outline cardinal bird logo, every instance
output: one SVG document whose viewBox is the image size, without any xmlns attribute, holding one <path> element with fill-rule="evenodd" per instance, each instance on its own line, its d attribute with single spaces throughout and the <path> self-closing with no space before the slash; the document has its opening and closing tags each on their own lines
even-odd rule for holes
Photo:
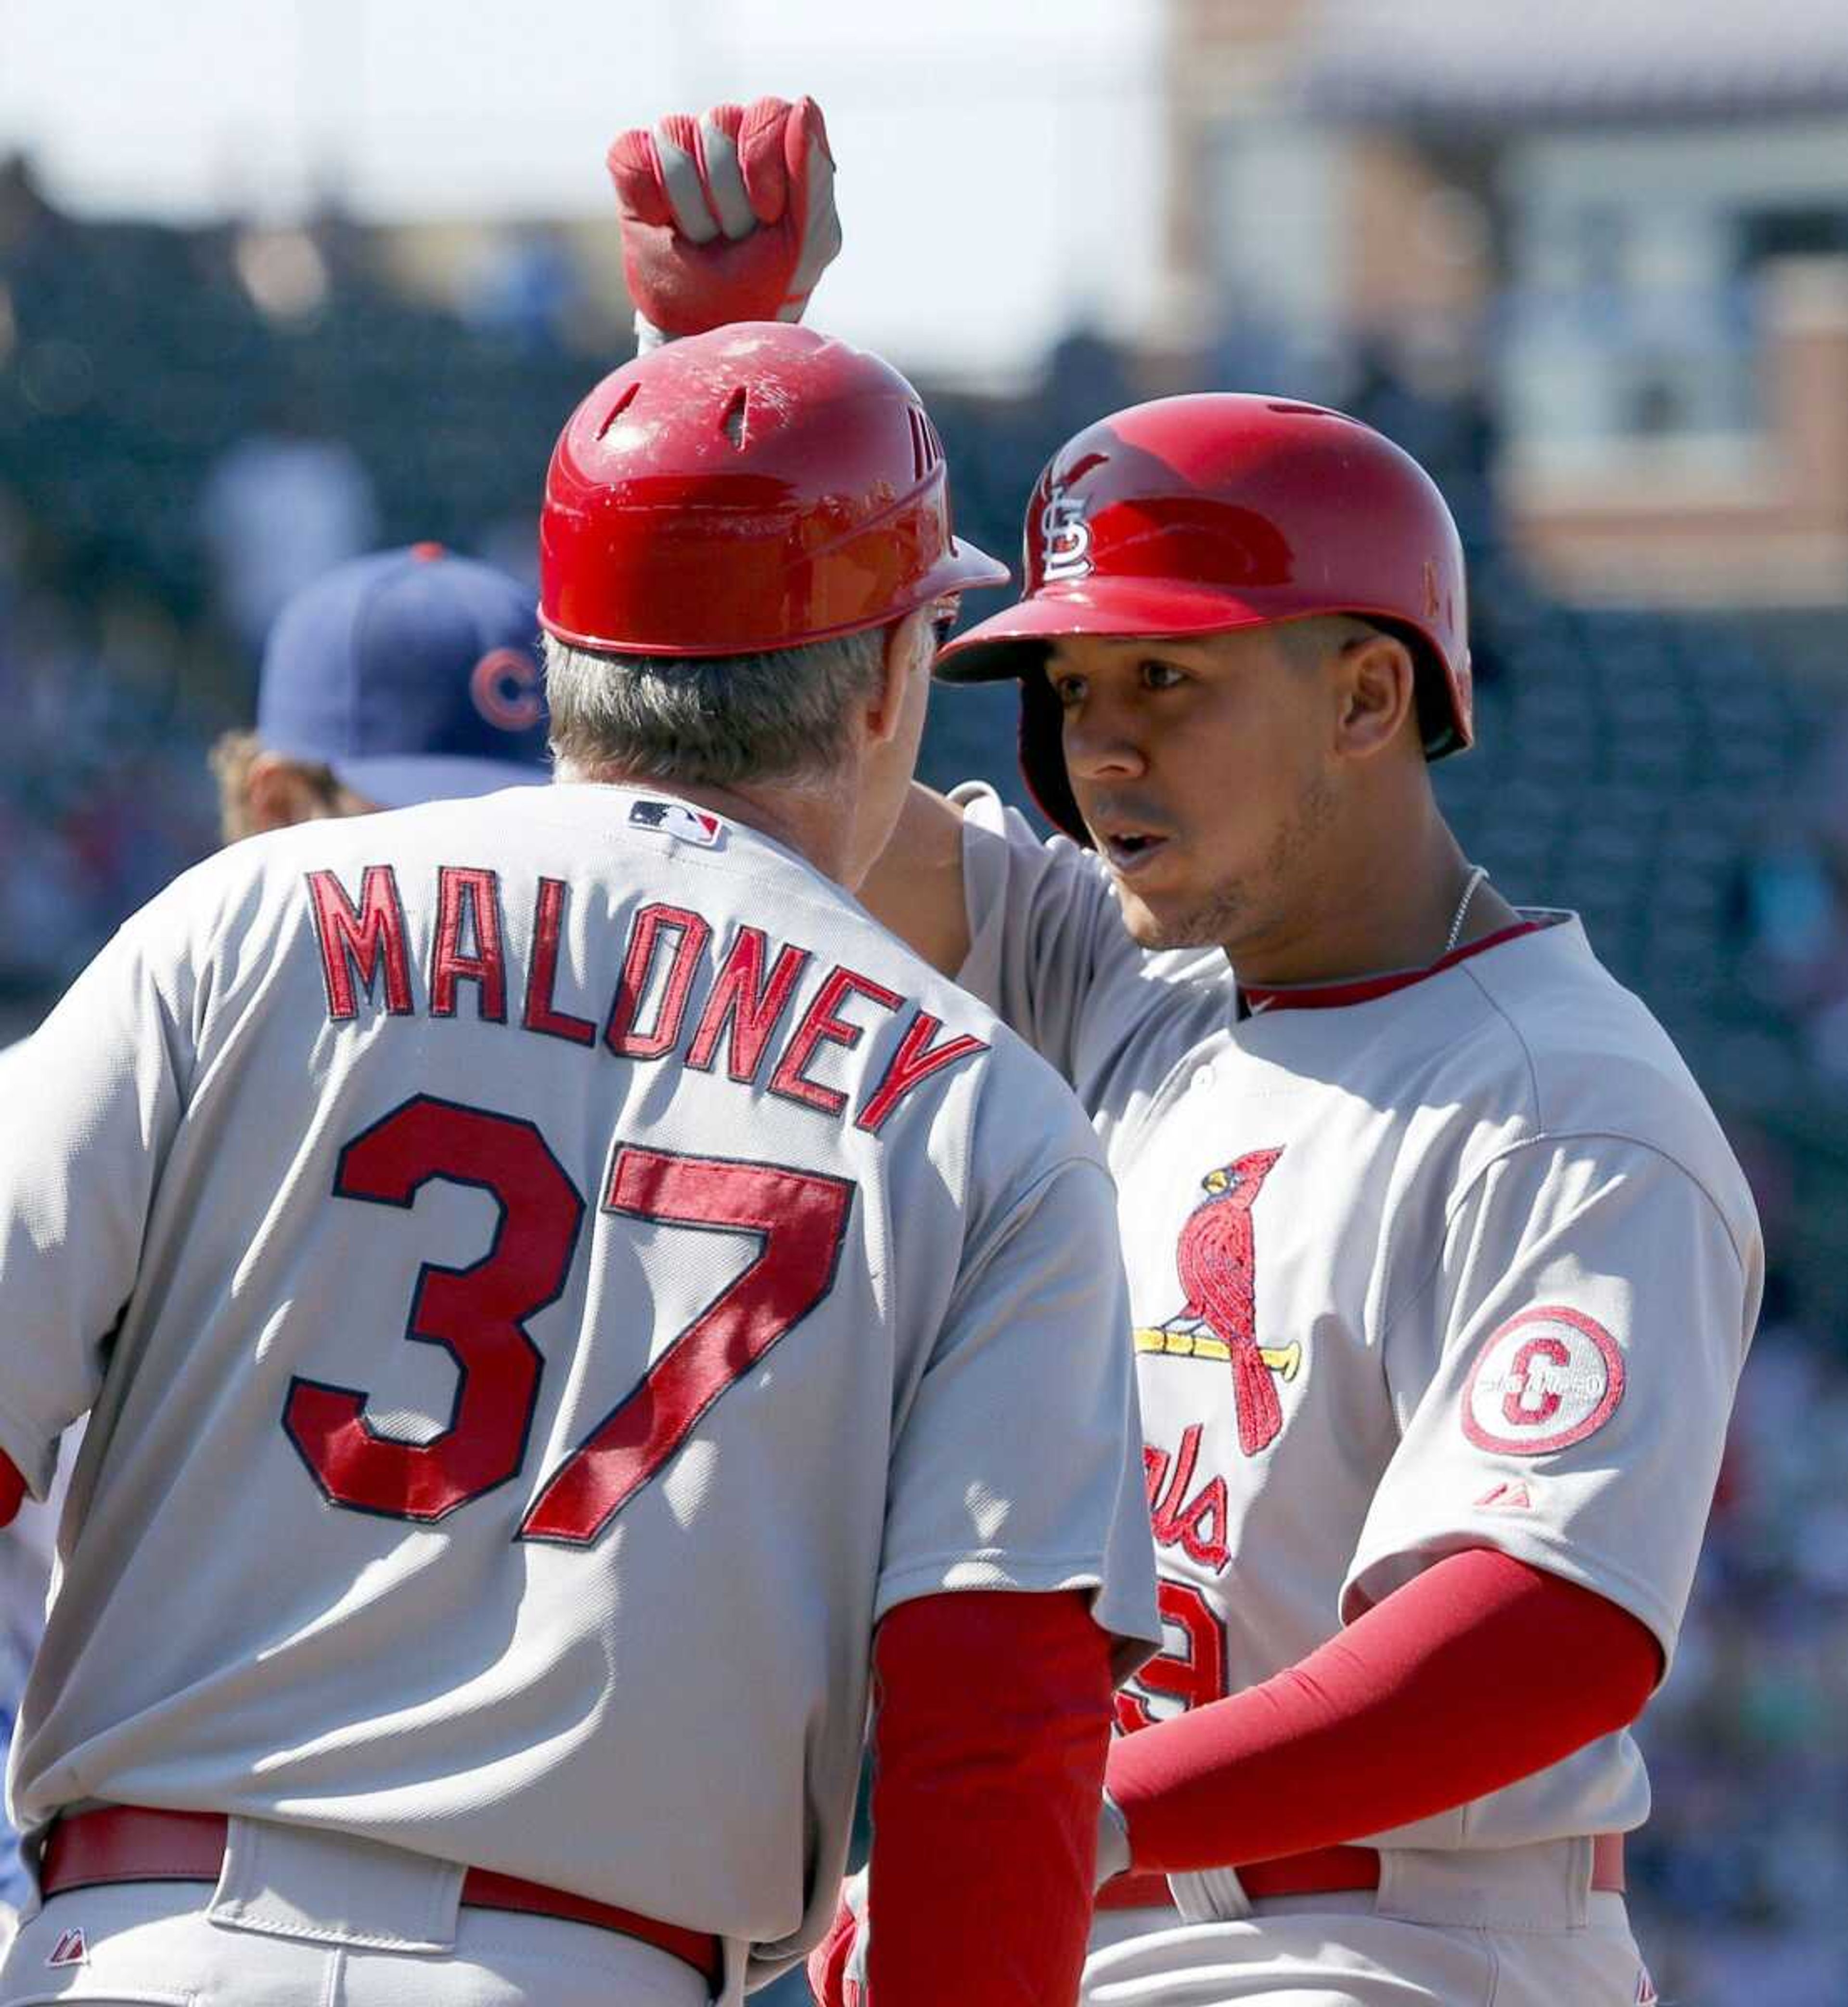
<svg viewBox="0 0 1848 2007">
<path fill-rule="evenodd" d="M 1187 1300 L 1181 1314 L 1159 1328 L 1136 1332 L 1137 1350 L 1220 1360 L 1229 1362 L 1240 1451 L 1254 1457 L 1273 1441 L 1282 1429 L 1282 1414 L 1274 1376 L 1293 1381 L 1302 1360 L 1300 1342 L 1278 1349 L 1260 1346 L 1255 1333 L 1255 1259 L 1252 1209 L 1265 1180 L 1284 1152 L 1280 1148 L 1251 1152 L 1208 1172 L 1201 1182 L 1204 1197 L 1182 1227 L 1176 1249 L 1177 1275 Z"/>
</svg>

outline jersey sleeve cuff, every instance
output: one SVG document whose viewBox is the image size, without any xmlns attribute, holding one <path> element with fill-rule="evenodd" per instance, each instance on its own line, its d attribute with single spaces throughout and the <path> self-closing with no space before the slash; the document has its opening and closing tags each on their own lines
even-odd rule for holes
<svg viewBox="0 0 1848 2007">
<path fill-rule="evenodd" d="M 1666 1679 L 1680 1628 L 1678 1617 L 1660 1594 L 1624 1569 L 1589 1557 L 1543 1528 L 1504 1522 L 1491 1526 L 1433 1528 L 1411 1536 L 1388 1549 L 1357 1553 L 1342 1590 L 1338 1607 L 1342 1624 L 1348 1624 L 1434 1564 L 1451 1555 L 1475 1549 L 1491 1549 L 1598 1595 L 1638 1620 L 1653 1635 L 1662 1656 L 1661 1679 Z"/>
<path fill-rule="evenodd" d="M 1095 1557 L 1024 1561 L 1000 1553 L 979 1553 L 927 1559 L 887 1573 L 880 1580 L 875 1600 L 874 1622 L 903 1603 L 947 1592 L 987 1591 L 1051 1593 L 1067 1591 L 1090 1592 L 1092 1621 L 1109 1634 L 1152 1651 L 1161 1645 L 1161 1629 L 1151 1603 L 1106 1582 L 1103 1564 Z"/>
<path fill-rule="evenodd" d="M 23 1480 L 30 1497 L 41 1503 L 48 1496 L 55 1477 L 57 1465 L 57 1441 L 48 1441 L 34 1426 L 22 1420 L 16 1412 L 0 1402 L 0 1450 Z"/>
</svg>

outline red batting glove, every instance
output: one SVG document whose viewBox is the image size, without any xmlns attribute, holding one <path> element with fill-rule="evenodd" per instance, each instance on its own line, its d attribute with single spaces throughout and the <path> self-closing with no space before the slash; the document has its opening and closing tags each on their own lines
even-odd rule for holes
<svg viewBox="0 0 1848 2007">
<path fill-rule="evenodd" d="M 867 1949 L 870 1924 L 866 1920 L 867 1878 L 864 1871 L 843 1884 L 838 1914 L 826 1937 L 807 1959 L 806 1973 L 811 1991 L 819 2007 L 864 2007 Z"/>
<path fill-rule="evenodd" d="M 834 165 L 820 108 L 806 96 L 791 104 L 777 97 L 762 97 L 746 110 L 733 104 L 714 106 L 697 120 L 683 113 L 664 118 L 651 132 L 632 129 L 617 137 L 607 157 L 621 212 L 625 273 L 646 347 L 651 332 L 671 339 L 747 320 L 799 320 L 819 277 L 841 249 L 841 231 L 834 201 Z"/>
</svg>

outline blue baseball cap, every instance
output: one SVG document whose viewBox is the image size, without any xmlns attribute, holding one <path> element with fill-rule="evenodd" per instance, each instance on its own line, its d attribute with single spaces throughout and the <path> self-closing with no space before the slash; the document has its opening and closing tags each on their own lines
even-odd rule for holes
<svg viewBox="0 0 1848 2007">
<path fill-rule="evenodd" d="M 427 542 L 366 556 L 336 567 L 298 592 L 277 616 L 266 644 L 259 681 L 257 735 L 266 747 L 287 757 L 325 764 L 354 794 L 386 809 L 478 795 L 551 778 L 534 594 L 498 570 Z"/>
</svg>

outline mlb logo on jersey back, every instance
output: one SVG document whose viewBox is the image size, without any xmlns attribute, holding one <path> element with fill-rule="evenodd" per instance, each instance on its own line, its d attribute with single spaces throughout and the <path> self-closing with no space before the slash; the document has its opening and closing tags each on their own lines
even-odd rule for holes
<svg viewBox="0 0 1848 2007">
<path fill-rule="evenodd" d="M 644 799 L 632 804 L 628 820 L 631 828 L 655 831 L 703 847 L 714 848 L 718 844 L 724 827 L 718 816 L 672 801 Z"/>
<path fill-rule="evenodd" d="M 1485 1342 L 1463 1392 L 1461 1420 L 1464 1434 L 1477 1448 L 1502 1454 L 1532 1455 L 1561 1450 L 1582 1441 L 1604 1425 L 1621 1402 L 1626 1384 L 1623 1354 L 1610 1333 L 1589 1316 L 1564 1306 L 1532 1307 L 1501 1324 Z"/>
</svg>

